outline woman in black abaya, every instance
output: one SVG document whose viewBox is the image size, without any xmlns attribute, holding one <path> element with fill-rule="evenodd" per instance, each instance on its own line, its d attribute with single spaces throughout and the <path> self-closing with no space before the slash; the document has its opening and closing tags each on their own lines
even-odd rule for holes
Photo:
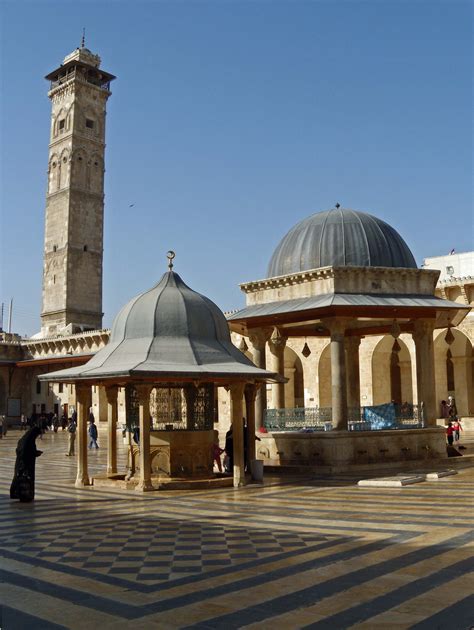
<svg viewBox="0 0 474 630">
<path fill-rule="evenodd" d="M 34 426 L 26 432 L 22 438 L 18 442 L 16 450 L 16 459 L 14 476 L 10 490 L 10 499 L 18 499 L 22 502 L 28 502 L 33 501 L 35 488 L 35 464 L 36 458 L 42 454 L 42 451 L 37 450 L 35 440 L 41 433 L 41 428 Z"/>
</svg>

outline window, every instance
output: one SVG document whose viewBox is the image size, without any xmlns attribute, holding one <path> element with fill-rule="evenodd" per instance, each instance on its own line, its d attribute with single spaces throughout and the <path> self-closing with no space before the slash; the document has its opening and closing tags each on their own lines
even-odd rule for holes
<svg viewBox="0 0 474 630">
<path fill-rule="evenodd" d="M 454 275 L 454 267 L 452 266 L 447 266 L 446 269 L 446 274 L 450 276 Z"/>
<path fill-rule="evenodd" d="M 58 393 L 63 393 L 63 383 L 59 383 L 58 389 Z"/>
<path fill-rule="evenodd" d="M 93 129 L 94 127 L 94 121 L 90 119 L 86 119 L 86 127 L 90 129 Z"/>
<path fill-rule="evenodd" d="M 38 379 L 36 382 L 36 392 L 37 394 L 41 394 L 41 383 Z"/>
<path fill-rule="evenodd" d="M 53 252 L 56 252 L 57 250 L 57 245 L 54 245 L 53 248 Z"/>
<path fill-rule="evenodd" d="M 84 245 L 83 250 L 85 252 L 89 251 L 88 250 L 88 246 L 86 245 Z"/>
<path fill-rule="evenodd" d="M 58 126 L 59 130 L 63 130 L 65 127 L 65 119 L 61 119 L 59 122 Z"/>
</svg>

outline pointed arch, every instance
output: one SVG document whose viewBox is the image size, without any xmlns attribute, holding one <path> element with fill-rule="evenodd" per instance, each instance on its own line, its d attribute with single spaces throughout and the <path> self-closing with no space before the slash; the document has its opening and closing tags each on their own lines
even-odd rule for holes
<svg viewBox="0 0 474 630">
<path fill-rule="evenodd" d="M 59 186 L 59 156 L 54 152 L 49 159 L 48 172 L 48 193 L 50 194 L 57 191 Z"/>
<path fill-rule="evenodd" d="M 372 404 L 376 405 L 386 403 L 394 400 L 398 403 L 413 402 L 412 364 L 409 349 L 401 337 L 396 340 L 390 335 L 386 335 L 378 342 L 373 351 L 372 356 Z"/>
<path fill-rule="evenodd" d="M 320 407 L 332 407 L 332 388 L 331 365 L 330 342 L 323 349 L 319 357 L 318 370 L 318 382 L 319 404 Z"/>
<path fill-rule="evenodd" d="M 285 377 L 289 379 L 285 386 L 285 406 L 289 408 L 300 407 L 304 407 L 304 385 L 303 368 L 301 360 L 297 353 L 292 348 L 287 345 L 284 351 L 284 361 Z"/>
<path fill-rule="evenodd" d="M 70 166 L 70 158 L 69 160 L 70 153 L 68 149 L 64 149 L 61 153 L 59 159 L 58 166 L 59 170 L 58 177 L 58 186 L 60 190 L 68 186 L 69 182 Z"/>
<path fill-rule="evenodd" d="M 92 154 L 90 161 L 90 188 L 91 192 L 101 193 L 103 190 L 103 185 L 104 165 L 103 160 L 99 153 L 96 152 Z"/>
<path fill-rule="evenodd" d="M 75 187 L 82 188 L 86 188 L 87 176 L 87 161 L 88 157 L 86 152 L 83 148 L 79 148 L 73 151 L 71 161 L 71 184 Z"/>
<path fill-rule="evenodd" d="M 435 366 L 435 386 L 438 405 L 450 395 L 455 397 L 458 414 L 462 416 L 474 414 L 474 400 L 473 345 L 469 338 L 459 329 L 452 328 L 453 340 L 451 344 L 446 343 L 447 329 L 442 329 L 435 334 L 434 344 Z"/>
</svg>

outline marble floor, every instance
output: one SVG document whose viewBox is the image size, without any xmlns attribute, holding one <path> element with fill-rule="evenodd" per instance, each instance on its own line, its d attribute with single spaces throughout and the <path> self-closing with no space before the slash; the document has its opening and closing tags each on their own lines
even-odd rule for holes
<svg viewBox="0 0 474 630">
<path fill-rule="evenodd" d="M 65 457 L 67 434 L 46 434 L 37 446 L 45 452 L 38 460 L 35 503 L 25 504 L 9 501 L 9 489 L 19 431 L 10 431 L 0 444 L 0 630 L 203 628 L 263 628 L 371 629 L 394 628 L 465 630 L 474 627 L 473 507 L 474 467 L 460 467 L 456 476 L 399 488 L 362 488 L 355 485 L 360 477 L 345 475 L 334 477 L 266 477 L 264 485 L 250 485 L 244 488 L 162 492 L 141 495 L 133 491 L 104 488 L 74 488 L 75 459 Z M 90 473 L 104 472 L 106 456 L 105 449 L 89 452 Z"/>
</svg>

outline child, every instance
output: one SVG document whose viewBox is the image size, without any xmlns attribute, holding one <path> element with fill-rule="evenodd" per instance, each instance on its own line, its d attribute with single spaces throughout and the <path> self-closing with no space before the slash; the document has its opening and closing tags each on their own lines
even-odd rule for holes
<svg viewBox="0 0 474 630">
<path fill-rule="evenodd" d="M 461 423 L 457 417 L 455 417 L 452 423 L 454 435 L 454 441 L 459 442 L 460 438 L 460 431 L 463 431 Z"/>
<path fill-rule="evenodd" d="M 449 422 L 446 430 L 447 440 L 448 444 L 451 446 L 453 445 L 454 437 L 454 431 L 451 420 Z"/>
</svg>

